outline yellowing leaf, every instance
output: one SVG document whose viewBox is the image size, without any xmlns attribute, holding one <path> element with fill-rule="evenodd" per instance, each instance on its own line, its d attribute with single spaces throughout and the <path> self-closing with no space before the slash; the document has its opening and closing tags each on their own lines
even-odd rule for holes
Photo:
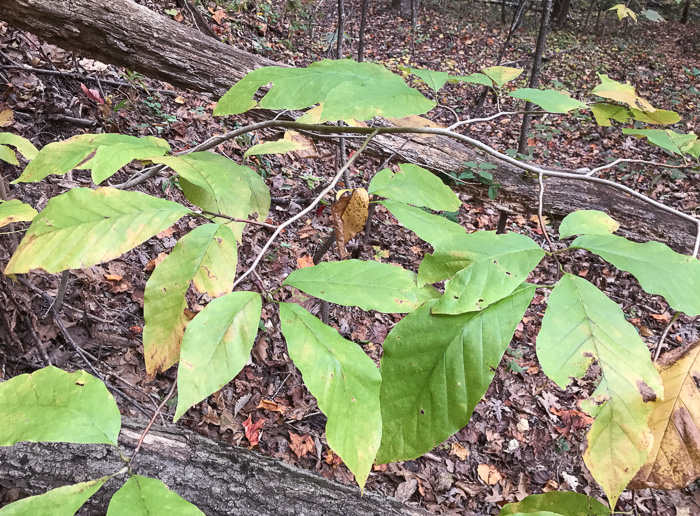
<svg viewBox="0 0 700 516">
<path fill-rule="evenodd" d="M 664 400 L 655 402 L 649 422 L 654 438 L 654 445 L 647 461 L 629 485 L 630 489 L 652 488 L 657 489 L 681 489 L 700 477 L 700 340 L 692 345 L 680 348 L 663 356 L 657 367 L 664 385 Z"/>
<path fill-rule="evenodd" d="M 360 231 L 364 228 L 368 216 L 369 198 L 367 191 L 363 188 L 354 189 L 350 197 L 343 197 L 336 203 L 332 206 L 332 216 L 337 245 L 341 257 L 346 257 L 345 245 Z"/>
<path fill-rule="evenodd" d="M 0 201 L 0 228 L 14 222 L 27 221 L 31 221 L 37 215 L 37 211 L 33 207 L 18 200 L 11 200 L 7 201 Z"/>
<path fill-rule="evenodd" d="M 482 70 L 484 74 L 490 78 L 494 82 L 496 86 L 501 87 L 506 83 L 518 77 L 523 73 L 523 69 L 521 69 L 503 66 L 493 66 Z"/>
<path fill-rule="evenodd" d="M 620 21 L 625 18 L 630 17 L 637 23 L 637 18 L 636 13 L 623 4 L 618 4 L 607 10 L 609 11 L 616 10 L 617 14 Z"/>
<path fill-rule="evenodd" d="M 625 104 L 632 108 L 647 112 L 654 112 L 655 108 L 648 102 L 637 95 L 634 87 L 628 83 L 624 84 L 611 79 L 605 74 L 598 74 L 602 83 L 592 90 L 593 94 L 612 100 L 614 100 Z"/>
</svg>

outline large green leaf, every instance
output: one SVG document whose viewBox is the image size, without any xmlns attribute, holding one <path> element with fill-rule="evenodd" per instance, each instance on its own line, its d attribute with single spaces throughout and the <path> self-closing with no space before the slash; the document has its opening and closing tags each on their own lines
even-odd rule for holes
<svg viewBox="0 0 700 516">
<path fill-rule="evenodd" d="M 647 423 L 653 405 L 647 402 L 663 396 L 663 386 L 658 373 L 653 365 L 647 348 L 632 325 L 627 322 L 620 307 L 586 280 L 567 273 L 552 291 L 537 342 L 537 353 L 543 371 L 563 389 L 573 377 L 582 377 L 595 359 L 601 370 L 601 380 L 591 399 L 581 406 L 596 420 L 588 433 L 588 447 L 583 457 L 593 476 L 604 489 L 613 508 L 622 491 L 644 463 L 652 445 L 652 435 Z"/>
<path fill-rule="evenodd" d="M 256 106 L 271 109 L 303 109 L 319 103 L 324 104 L 317 123 L 343 119 L 367 120 L 376 116 L 401 118 L 409 115 L 425 113 L 434 107 L 435 103 L 427 99 L 417 91 L 407 86 L 401 78 L 378 65 L 366 62 L 358 63 L 351 60 L 321 60 L 304 69 L 276 67 L 265 67 L 257 69 L 248 74 L 230 89 L 220 100 L 213 113 L 218 116 L 242 113 Z M 257 105 L 253 98 L 258 89 L 271 82 L 273 85 Z"/>
<path fill-rule="evenodd" d="M 8 163 L 12 165 L 19 165 L 19 161 L 17 159 L 15 152 L 9 147 L 4 145 L 0 145 L 0 160 Z"/>
<path fill-rule="evenodd" d="M 466 234 L 465 229 L 460 225 L 441 216 L 428 213 L 422 209 L 414 207 L 402 202 L 387 200 L 379 203 L 383 205 L 395 216 L 403 226 L 414 232 L 421 239 L 433 245 L 437 242 L 448 242 L 454 239 L 458 239 Z"/>
<path fill-rule="evenodd" d="M 612 511 L 606 506 L 592 497 L 573 492 L 551 491 L 546 493 L 528 496 L 520 502 L 507 504 L 501 509 L 500 516 L 508 516 L 518 514 L 523 514 L 534 515 L 544 511 L 548 511 L 565 516 L 600 516 L 611 514 Z"/>
<path fill-rule="evenodd" d="M 22 499 L 8 505 L 0 510 L 0 516 L 73 516 L 78 510 L 110 477 L 104 477 L 99 479 L 61 487 L 54 489 L 43 494 Z"/>
<path fill-rule="evenodd" d="M 258 213 L 258 220 L 264 220 L 269 212 L 270 200 L 269 191 L 263 180 L 250 168 L 242 166 L 223 156 L 208 152 L 197 152 L 181 156 L 155 159 L 154 162 L 165 164 L 179 174 L 181 188 L 189 201 L 205 210 L 245 220 L 250 214 Z M 244 224 L 221 218 L 214 218 L 215 222 L 229 225 L 240 242 Z"/>
<path fill-rule="evenodd" d="M 9 446 L 21 441 L 40 442 L 106 443 L 116 445 L 121 423 L 120 413 L 115 401 L 102 382 L 82 370 L 70 374 L 50 365 L 33 373 L 16 376 L 0 384 L 0 446 Z"/>
<path fill-rule="evenodd" d="M 38 212 L 30 205 L 15 199 L 14 200 L 4 201 L 0 201 L 0 228 L 14 222 L 32 221 Z"/>
<path fill-rule="evenodd" d="M 436 301 L 430 301 L 398 323 L 386 338 L 381 366 L 382 382 L 380 397 L 382 411 L 383 437 L 376 461 L 383 463 L 413 459 L 429 451 L 467 424 L 474 408 L 489 386 L 497 366 L 535 292 L 534 285 L 524 284 L 510 295 L 479 312 L 472 312 L 454 316 L 433 314 Z"/>
<path fill-rule="evenodd" d="M 111 176 L 124 166 L 136 159 L 144 159 L 163 155 L 170 150 L 170 146 L 165 140 L 150 136 L 139 138 L 133 136 L 118 134 L 105 133 L 103 134 L 85 134 L 76 136 L 64 141 L 51 143 L 42 148 L 15 182 L 36 182 L 51 174 L 64 174 L 74 169 L 92 170 L 93 183 L 98 184 Z"/>
<path fill-rule="evenodd" d="M 191 211 L 179 204 L 140 193 L 107 188 L 90 189 L 84 188 L 75 188 L 51 199 L 44 210 L 34 219 L 18 248 L 5 269 L 5 274 L 26 273 L 33 269 L 40 269 L 52 273 L 74 268 L 86 268 L 115 258 L 169 227 Z"/>
<path fill-rule="evenodd" d="M 195 506 L 172 491 L 160 480 L 134 474 L 111 498 L 106 516 L 204 516 L 204 513 Z"/>
<path fill-rule="evenodd" d="M 232 292 L 211 302 L 193 320 L 187 327 L 182 342 L 178 372 L 178 402 L 174 420 L 176 421 L 192 406 L 220 389 L 237 375 L 249 360 L 252 347 L 257 333 L 261 312 L 261 297 L 255 292 Z"/>
<path fill-rule="evenodd" d="M 180 345 L 188 320 L 183 311 L 187 306 L 185 296 L 191 280 L 199 292 L 215 297 L 231 292 L 236 269 L 237 259 L 235 237 L 229 227 L 215 224 L 206 224 L 196 228 L 179 240 L 172 252 L 156 268 L 146 284 L 144 308 L 145 323 L 143 334 L 144 355 L 147 373 L 152 376 L 171 367 L 179 359 Z"/>
<path fill-rule="evenodd" d="M 621 226 L 617 222 L 604 212 L 597 210 L 579 210 L 569 214 L 563 219 L 559 229 L 560 238 L 564 238 L 575 235 L 586 234 L 602 234 L 606 235 L 614 232 Z"/>
<path fill-rule="evenodd" d="M 565 92 L 553 90 L 541 90 L 530 88 L 522 88 L 514 91 L 509 94 L 511 97 L 526 100 L 536 104 L 546 111 L 554 113 L 566 113 L 572 110 L 577 109 L 585 108 L 586 104 L 578 100 L 572 98 Z"/>
<path fill-rule="evenodd" d="M 449 82 L 453 83 L 460 82 L 465 82 L 473 84 L 477 84 L 486 86 L 491 87 L 493 86 L 493 81 L 489 77 L 482 73 L 473 73 L 467 76 L 458 76 L 450 77 Z"/>
<path fill-rule="evenodd" d="M 438 297 L 440 294 L 430 286 L 419 288 L 416 283 L 416 274 L 400 267 L 374 261 L 347 260 L 340 262 L 324 262 L 314 266 L 300 269 L 291 273 L 283 283 L 295 287 L 313 296 L 344 306 L 357 306 L 365 310 L 375 310 L 386 313 L 405 313 L 413 311 L 426 301 Z"/>
<path fill-rule="evenodd" d="M 389 169 L 384 169 L 377 173 L 371 181 L 368 190 L 368 194 L 375 194 L 392 200 L 429 208 L 438 211 L 455 211 L 461 206 L 461 202 L 457 195 L 434 174 L 423 168 L 412 164 L 401 164 L 399 173 L 394 173 Z"/>
<path fill-rule="evenodd" d="M 417 76 L 435 92 L 441 89 L 449 79 L 449 76 L 447 72 L 427 70 L 428 69 L 419 69 L 409 68 L 410 72 Z"/>
<path fill-rule="evenodd" d="M 29 140 L 20 136 L 10 133 L 0 133 L 0 145 L 10 145 L 16 148 L 27 160 L 31 160 L 35 158 L 39 151 L 37 149 Z"/>
<path fill-rule="evenodd" d="M 672 153 L 681 155 L 689 151 L 697 139 L 697 135 L 693 133 L 685 134 L 676 132 L 671 130 L 653 129 L 632 129 L 626 128 L 622 130 L 623 134 L 627 134 L 636 136 L 640 138 L 646 137 L 649 142 Z"/>
<path fill-rule="evenodd" d="M 281 154 L 297 150 L 303 148 L 302 142 L 285 139 L 280 139 L 275 141 L 270 141 L 254 145 L 247 150 L 244 154 L 244 158 L 252 156 L 272 154 Z"/>
<path fill-rule="evenodd" d="M 326 435 L 329 446 L 338 454 L 353 473 L 359 485 L 363 487 L 380 444 L 382 433 L 382 420 L 379 402 L 381 376 L 375 364 L 358 345 L 341 337 L 336 330 L 324 324 L 298 305 L 287 303 L 280 303 L 281 329 L 286 339 L 290 357 L 301 372 L 306 386 L 316 398 L 320 410 L 327 416 Z"/>
<path fill-rule="evenodd" d="M 575 248 L 584 248 L 598 255 L 620 269 L 631 273 L 637 278 L 643 289 L 650 293 L 663 296 L 672 308 L 683 312 L 691 316 L 700 315 L 700 261 L 694 257 L 676 253 L 664 244 L 657 242 L 636 243 L 615 235 L 582 235 L 570 245 Z"/>
<path fill-rule="evenodd" d="M 616 104 L 612 104 L 602 102 L 591 105 L 591 109 L 595 119 L 599 126 L 612 126 L 611 119 L 619 122 L 626 123 L 632 116 L 629 108 Z"/>
<path fill-rule="evenodd" d="M 544 256 L 544 252 L 531 238 L 515 233 L 497 234 L 493 232 L 474 232 L 446 242 L 437 242 L 435 254 L 426 256 L 419 268 L 418 284 L 431 283 L 455 276 L 446 283 L 445 292 L 433 309 L 433 313 L 456 314 L 480 310 L 509 294 L 523 282 Z"/>
</svg>

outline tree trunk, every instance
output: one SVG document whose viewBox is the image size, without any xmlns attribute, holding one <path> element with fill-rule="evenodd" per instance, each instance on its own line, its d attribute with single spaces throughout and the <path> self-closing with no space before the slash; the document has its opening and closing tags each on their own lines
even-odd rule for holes
<svg viewBox="0 0 700 516">
<path fill-rule="evenodd" d="M 358 62 L 363 62 L 364 60 L 365 39 L 366 23 L 368 14 L 368 10 L 369 0 L 362 0 L 361 19 L 359 31 L 358 53 L 357 58 Z"/>
<path fill-rule="evenodd" d="M 341 484 L 248 450 L 212 440 L 174 426 L 163 427 L 153 426 L 146 438 L 134 465 L 134 473 L 160 479 L 174 491 L 197 506 L 208 516 L 250 515 L 261 516 L 367 516 L 420 516 L 428 513 L 404 506 L 397 500 L 367 490 L 362 496 L 359 487 Z M 0 447 L 0 487 L 16 489 L 25 494 L 36 495 L 54 488 L 98 478 L 120 470 L 125 465 L 112 447 L 100 445 L 77 445 L 50 443 L 23 443 L 10 447 Z M 111 480 L 87 502 L 90 514 L 105 514 L 109 499 L 127 478 L 122 476 Z M 124 419 L 119 441 L 121 449 L 131 456 L 146 422 Z"/>
<path fill-rule="evenodd" d="M 550 19 L 550 14 L 552 6 L 552 0 L 543 0 L 542 5 L 543 10 L 541 19 L 541 23 L 535 51 L 533 58 L 532 70 L 529 82 L 529 88 L 537 89 L 541 70 L 542 61 L 545 51 L 547 34 L 549 29 Z M 523 118 L 519 140 L 518 151 L 521 154 L 525 154 L 527 147 L 527 139 L 528 139 L 531 117 L 527 112 L 533 110 L 534 106 L 532 102 L 526 101 Z"/>
<path fill-rule="evenodd" d="M 692 0 L 685 0 L 684 4 L 683 11 L 680 22 L 686 25 L 689 19 L 690 8 L 691 6 Z"/>
<path fill-rule="evenodd" d="M 571 0 L 554 0 L 554 8 L 552 16 L 553 21 L 556 26 L 560 28 L 564 26 L 566 22 L 568 15 L 569 7 L 570 9 Z"/>
<path fill-rule="evenodd" d="M 237 50 L 199 32 L 179 24 L 127 0 L 0 0 L 0 18 L 57 45 L 95 59 L 131 69 L 180 87 L 221 95 L 234 83 L 254 68 L 278 63 Z M 545 209 L 552 215 L 565 215 L 577 209 L 597 209 L 607 212 L 622 224 L 624 234 L 638 240 L 658 239 L 680 252 L 689 253 L 693 249 L 696 225 L 605 185 L 566 179 L 549 178 L 546 182 Z M 387 157 L 395 153 L 397 159 L 417 164 L 436 172 L 461 171 L 465 161 L 484 162 L 485 158 L 468 147 L 443 137 L 428 138 L 416 136 L 407 144 L 405 136 L 385 135 L 375 139 L 368 149 L 376 155 Z M 536 213 L 537 201 L 536 180 L 519 169 L 488 157 L 499 168 L 494 171 L 494 180 L 502 184 L 497 200 L 489 200 L 486 188 L 476 183 L 463 186 L 460 190 L 500 209 L 513 213 Z M 272 113 L 254 109 L 251 115 L 269 118 Z"/>
<path fill-rule="evenodd" d="M 398 11 L 400 16 L 403 18 L 408 19 L 411 17 L 411 0 L 392 0 L 392 8 Z"/>
</svg>

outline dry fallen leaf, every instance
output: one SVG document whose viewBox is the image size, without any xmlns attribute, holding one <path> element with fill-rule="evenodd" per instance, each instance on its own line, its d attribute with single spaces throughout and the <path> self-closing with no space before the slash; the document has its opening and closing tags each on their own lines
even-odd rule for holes
<svg viewBox="0 0 700 516">
<path fill-rule="evenodd" d="M 270 400 L 261 399 L 261 400 L 256 408 L 261 408 L 266 410 L 270 412 L 278 412 L 284 414 L 286 410 L 286 407 L 275 402 Z"/>
<path fill-rule="evenodd" d="M 261 429 L 265 423 L 265 419 L 260 419 L 253 424 L 251 415 L 249 415 L 247 419 L 242 423 L 244 427 L 245 431 L 245 435 L 251 446 L 256 446 L 258 443 L 262 433 Z"/>
<path fill-rule="evenodd" d="M 363 188 L 354 189 L 351 196 L 343 196 L 332 207 L 331 212 L 338 250 L 341 258 L 345 258 L 348 254 L 345 248 L 346 244 L 360 231 L 364 228 L 368 216 L 369 198 L 367 191 Z"/>
<path fill-rule="evenodd" d="M 503 478 L 501 474 L 495 466 L 486 464 L 480 464 L 477 468 L 477 472 L 479 476 L 482 481 L 489 485 L 494 485 L 498 483 Z"/>
<path fill-rule="evenodd" d="M 465 448 L 459 443 L 453 443 L 451 447 L 450 455 L 453 455 L 457 457 L 461 460 L 464 461 L 470 454 L 469 450 Z"/>
<path fill-rule="evenodd" d="M 300 436 L 293 433 L 289 431 L 290 439 L 290 447 L 295 454 L 299 458 L 305 457 L 307 453 L 313 451 L 314 445 L 313 439 L 308 435 Z"/>
</svg>

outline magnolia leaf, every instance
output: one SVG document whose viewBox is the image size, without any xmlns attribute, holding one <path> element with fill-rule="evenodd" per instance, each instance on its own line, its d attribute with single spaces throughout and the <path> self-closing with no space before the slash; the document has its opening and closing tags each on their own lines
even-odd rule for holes
<svg viewBox="0 0 700 516">
<path fill-rule="evenodd" d="M 455 316 L 434 314 L 433 309 L 437 301 L 430 301 L 400 321 L 387 336 L 383 344 L 384 354 L 381 363 L 382 384 L 380 395 L 383 430 L 382 442 L 376 462 L 383 463 L 414 459 L 431 450 L 467 424 L 474 408 L 486 391 L 503 354 L 535 291 L 534 285 L 524 284 L 510 295 L 479 312 L 472 312 Z"/>
<path fill-rule="evenodd" d="M 641 13 L 640 14 L 649 20 L 655 22 L 660 22 L 665 21 L 665 20 L 662 15 L 661 15 L 656 11 L 651 9 L 647 9 Z"/>
<path fill-rule="evenodd" d="M 599 126 L 610 126 L 612 125 L 610 120 L 614 120 L 620 122 L 625 123 L 633 116 L 629 108 L 615 104 L 612 104 L 601 102 L 591 105 L 591 109 L 596 121 Z"/>
<path fill-rule="evenodd" d="M 35 158 L 39 151 L 30 141 L 25 138 L 11 133 L 0 133 L 0 146 L 7 145 L 15 147 L 27 160 L 31 160 Z M 13 164 L 16 164 L 16 158 Z"/>
<path fill-rule="evenodd" d="M 597 74 L 602 83 L 592 90 L 593 94 L 612 100 L 614 100 L 625 104 L 632 108 L 647 112 L 652 112 L 656 110 L 651 104 L 637 95 L 634 87 L 629 84 L 623 84 L 611 79 L 606 74 Z"/>
<path fill-rule="evenodd" d="M 40 495 L 24 498 L 8 505 L 0 510 L 0 516 L 31 516 L 35 515 L 50 516 L 73 516 L 88 499 L 101 488 L 101 486 L 111 477 L 107 476 L 99 479 L 61 487 L 52 490 Z"/>
<path fill-rule="evenodd" d="M 612 11 L 612 10 L 616 11 L 619 19 L 621 22 L 624 18 L 631 17 L 637 23 L 637 17 L 635 12 L 630 9 L 624 4 L 618 4 L 608 9 L 608 11 Z"/>
<path fill-rule="evenodd" d="M 507 504 L 502 508 L 499 516 L 509 516 L 519 514 L 523 514 L 531 515 L 549 511 L 564 516 L 590 516 L 592 515 L 601 516 L 613 513 L 609 508 L 594 498 L 574 492 L 554 491 L 541 494 L 528 496 L 520 502 Z"/>
<path fill-rule="evenodd" d="M 435 247 L 438 242 L 443 242 L 447 247 L 452 240 L 456 240 L 466 235 L 465 229 L 460 225 L 441 216 L 428 213 L 421 208 L 417 208 L 401 202 L 386 200 L 379 203 L 383 205 L 394 215 L 403 226 L 414 232 L 417 236 Z"/>
<path fill-rule="evenodd" d="M 259 220 L 264 220 L 269 212 L 270 200 L 269 191 L 263 180 L 250 168 L 242 166 L 223 156 L 208 152 L 196 152 L 182 156 L 158 158 L 152 161 L 165 164 L 178 173 L 183 191 L 189 201 L 207 211 L 218 213 L 245 220 L 250 215 L 257 212 Z M 234 232 L 239 243 L 241 239 L 244 223 L 235 222 L 222 218 L 213 218 L 214 222 L 228 225 Z"/>
<path fill-rule="evenodd" d="M 146 284 L 144 296 L 144 311 L 145 323 L 143 334 L 144 357 L 148 375 L 152 377 L 160 371 L 165 371 L 179 360 L 180 346 L 188 319 L 184 313 L 187 303 L 185 297 L 191 280 L 199 292 L 215 297 L 231 292 L 236 269 L 237 259 L 235 236 L 229 227 L 215 224 L 206 224 L 196 228 L 178 241 L 173 250 L 156 268 Z"/>
<path fill-rule="evenodd" d="M 364 228 L 368 216 L 369 198 L 367 191 L 363 188 L 352 190 L 352 195 L 343 197 L 333 205 L 331 210 L 334 230 L 338 251 L 341 258 L 345 258 L 348 254 L 345 248 L 346 244 L 360 231 Z"/>
<path fill-rule="evenodd" d="M 105 133 L 103 134 L 86 134 L 75 136 L 67 140 L 46 145 L 27 166 L 19 178 L 12 182 L 36 182 L 52 174 L 62 175 L 74 169 L 91 170 L 93 183 L 98 184 L 111 176 L 124 166 L 136 159 L 145 159 L 164 155 L 171 148 L 165 140 L 150 136 L 139 138 L 129 135 Z"/>
<path fill-rule="evenodd" d="M 17 200 L 10 200 L 8 201 L 0 201 L 0 228 L 5 226 L 14 222 L 32 221 L 38 212 L 30 205 Z"/>
<path fill-rule="evenodd" d="M 179 204 L 140 193 L 102 187 L 95 190 L 84 188 L 75 188 L 50 200 L 45 208 L 33 221 L 5 270 L 5 274 L 26 273 L 34 269 L 40 269 L 52 274 L 68 269 L 85 268 L 117 257 L 169 227 L 191 211 Z"/>
<path fill-rule="evenodd" d="M 609 234 L 614 232 L 621 226 L 617 222 L 604 212 L 596 210 L 579 210 L 569 214 L 563 219 L 559 229 L 560 238 L 564 238 L 575 235 L 588 234 Z"/>
<path fill-rule="evenodd" d="M 450 77 L 449 82 L 453 83 L 462 82 L 467 82 L 467 83 L 483 85 L 489 87 L 493 87 L 493 81 L 486 75 L 482 73 L 473 73 L 467 76 L 458 76 Z"/>
<path fill-rule="evenodd" d="M 164 483 L 157 479 L 137 475 L 133 475 L 111 498 L 106 516 L 204 516 L 203 512 L 168 488 Z"/>
<path fill-rule="evenodd" d="M 441 179 L 424 168 L 411 164 L 400 164 L 400 172 L 394 173 L 389 169 L 384 169 L 378 172 L 371 181 L 368 189 L 369 193 L 381 196 L 392 200 L 429 208 L 438 211 L 456 211 L 461 205 L 461 201 L 453 191 L 443 183 Z"/>
<path fill-rule="evenodd" d="M 628 134 L 633 135 L 639 138 L 648 138 L 649 142 L 672 153 L 681 155 L 685 153 L 690 146 L 697 140 L 697 136 L 693 133 L 685 134 L 676 132 L 671 130 L 653 129 L 632 129 L 626 128 L 622 130 L 623 134 Z"/>
<path fill-rule="evenodd" d="M 64 442 L 98 444 L 104 443 L 116 446 L 121 424 L 121 417 L 115 401 L 102 381 L 81 370 L 70 374 L 50 365 L 31 374 L 18 375 L 0 384 L 0 419 L 3 423 L 0 427 L 0 446 L 11 446 L 20 441 L 39 442 Z"/>
<path fill-rule="evenodd" d="M 256 337 L 261 314 L 261 297 L 255 292 L 232 292 L 211 302 L 193 320 L 187 327 L 182 342 L 178 372 L 178 402 L 174 420 L 176 421 L 192 406 L 220 389 L 235 377 L 250 359 L 250 353 Z"/>
<path fill-rule="evenodd" d="M 450 76 L 447 72 L 427 70 L 425 69 L 419 69 L 409 68 L 410 72 L 416 75 L 436 93 L 444 86 Z"/>
<path fill-rule="evenodd" d="M 500 88 L 523 73 L 523 69 L 501 66 L 493 66 L 482 70 L 482 72 L 492 80 L 494 84 Z"/>
<path fill-rule="evenodd" d="M 537 341 L 537 353 L 543 372 L 564 389 L 572 377 L 582 378 L 595 359 L 601 370 L 601 380 L 590 401 L 581 405 L 595 420 L 588 433 L 588 446 L 583 459 L 592 475 L 603 488 L 613 508 L 620 494 L 646 460 L 652 445 L 652 436 L 647 424 L 652 405 L 647 402 L 663 395 L 661 380 L 651 361 L 648 350 L 635 329 L 626 319 L 619 306 L 586 280 L 566 273 L 550 295 L 547 309 Z"/>
<path fill-rule="evenodd" d="M 693 257 L 677 253 L 664 244 L 657 242 L 636 243 L 615 235 L 585 235 L 578 237 L 570 246 L 574 248 L 585 248 L 611 263 L 619 269 L 629 272 L 635 276 L 645 291 L 663 296 L 671 307 L 692 316 L 700 315 L 700 261 Z"/>
<path fill-rule="evenodd" d="M 652 403 L 653 411 L 649 419 L 649 424 L 654 437 L 654 445 L 647 460 L 628 487 L 630 489 L 682 489 L 700 477 L 700 388 L 698 380 L 700 376 L 700 341 L 696 341 L 693 345 L 682 347 L 664 355 L 657 365 L 664 387 L 664 400 Z"/>
<path fill-rule="evenodd" d="M 257 69 L 249 73 L 229 90 L 220 100 L 213 113 L 218 116 L 242 113 L 256 106 L 269 109 L 285 109 L 300 110 L 323 102 L 322 111 L 314 123 L 344 119 L 368 120 L 376 116 L 402 117 L 413 114 L 422 114 L 433 108 L 435 103 L 427 99 L 416 90 L 408 87 L 401 78 L 378 65 L 365 62 L 359 63 L 347 59 L 343 60 L 321 60 L 304 69 L 271 66 Z M 272 86 L 258 104 L 252 99 L 258 89 L 271 82 Z"/>
<path fill-rule="evenodd" d="M 419 267 L 418 284 L 430 283 L 454 276 L 445 286 L 445 292 L 433 309 L 433 313 L 457 314 L 481 310 L 509 294 L 523 282 L 544 256 L 544 252 L 531 238 L 515 233 L 497 234 L 493 232 L 475 232 L 447 242 L 440 242 L 434 255 L 427 255 Z"/>
<path fill-rule="evenodd" d="M 359 485 L 363 488 L 381 441 L 382 431 L 382 422 L 379 403 L 381 376 L 375 364 L 358 345 L 341 337 L 336 330 L 324 324 L 300 306 L 289 303 L 280 303 L 281 329 L 286 341 L 290 357 L 302 374 L 305 385 L 317 400 L 319 408 L 327 417 L 326 438 L 331 449 L 338 454 L 354 475 Z"/>
<path fill-rule="evenodd" d="M 14 151 L 8 147 L 4 145 L 0 145 L 0 160 L 8 163 L 12 165 L 19 165 L 19 161 L 18 161 Z"/>
<path fill-rule="evenodd" d="M 416 274 L 397 266 L 373 261 L 347 260 L 340 262 L 327 262 L 293 271 L 283 283 L 297 288 L 311 295 L 339 305 L 348 306 L 357 306 L 365 310 L 375 310 L 385 313 L 410 313 L 428 300 L 441 295 L 431 286 L 419 288 L 416 283 Z"/>
<path fill-rule="evenodd" d="M 281 154 L 293 151 L 303 155 L 299 157 L 306 157 L 318 154 L 314 144 L 312 140 L 295 131 L 286 131 L 283 139 L 259 144 L 252 146 L 245 153 L 243 158 L 257 155 L 276 154 Z"/>
<path fill-rule="evenodd" d="M 679 114 L 673 111 L 660 109 L 657 109 L 651 112 L 644 111 L 634 108 L 630 108 L 630 112 L 633 119 L 649 124 L 664 125 L 670 125 L 678 122 L 682 119 Z"/>
<path fill-rule="evenodd" d="M 554 113 L 566 113 L 572 110 L 577 109 L 585 108 L 586 104 L 578 100 L 572 98 L 565 92 L 550 90 L 541 90 L 530 88 L 520 88 L 508 94 L 512 97 L 529 101 L 540 106 L 543 110 Z"/>
</svg>

